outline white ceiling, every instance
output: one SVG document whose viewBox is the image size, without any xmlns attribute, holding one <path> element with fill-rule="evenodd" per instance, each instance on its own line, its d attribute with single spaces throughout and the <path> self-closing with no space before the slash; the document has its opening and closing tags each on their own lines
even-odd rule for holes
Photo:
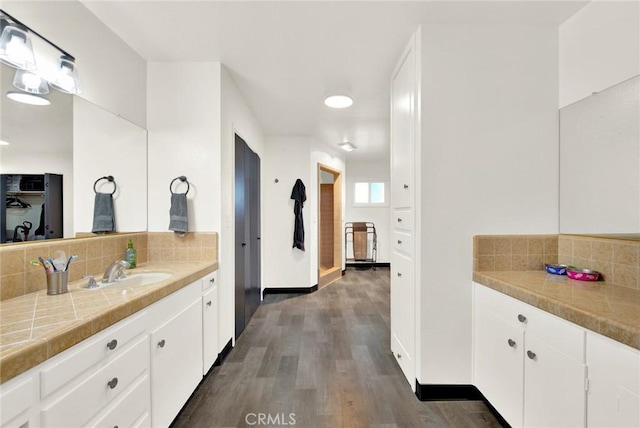
<svg viewBox="0 0 640 428">
<path fill-rule="evenodd" d="M 347 159 L 376 160 L 389 158 L 389 79 L 395 63 L 411 35 L 420 23 L 519 23 L 557 26 L 587 3 L 583 1 L 504 1 L 490 2 L 424 1 L 402 2 L 396 1 L 354 2 L 264 1 L 253 2 L 237 1 L 82 1 L 84 5 L 147 61 L 219 61 L 227 67 L 267 136 L 311 136 L 331 146 L 346 140 L 356 145 L 359 149 L 348 154 Z M 354 98 L 354 106 L 344 110 L 332 110 L 322 104 L 326 95 L 345 92 Z"/>
</svg>

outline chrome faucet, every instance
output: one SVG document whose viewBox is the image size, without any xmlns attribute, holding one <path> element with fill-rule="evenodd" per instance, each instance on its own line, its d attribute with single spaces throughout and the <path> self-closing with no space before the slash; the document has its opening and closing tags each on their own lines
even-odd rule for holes
<svg viewBox="0 0 640 428">
<path fill-rule="evenodd" d="M 102 283 L 111 283 L 116 280 L 123 279 L 126 277 L 124 273 L 123 269 L 131 267 L 129 263 L 123 260 L 117 260 L 108 267 L 105 272 L 103 276 Z"/>
</svg>

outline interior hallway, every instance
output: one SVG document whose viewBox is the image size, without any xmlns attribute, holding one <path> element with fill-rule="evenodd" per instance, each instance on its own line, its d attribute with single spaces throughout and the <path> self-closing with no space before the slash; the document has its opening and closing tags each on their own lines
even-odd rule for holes
<svg viewBox="0 0 640 428">
<path fill-rule="evenodd" d="M 172 427 L 228 427 L 267 426 L 257 424 L 257 415 L 263 413 L 279 419 L 279 423 L 267 425 L 328 428 L 377 427 L 500 427 L 498 423 L 482 402 L 420 402 L 412 392 L 390 352 L 389 307 L 389 269 L 363 271 L 350 270 L 338 281 L 312 294 L 268 296 L 256 312 L 222 366 L 214 368 L 204 380 L 174 422 Z"/>
</svg>

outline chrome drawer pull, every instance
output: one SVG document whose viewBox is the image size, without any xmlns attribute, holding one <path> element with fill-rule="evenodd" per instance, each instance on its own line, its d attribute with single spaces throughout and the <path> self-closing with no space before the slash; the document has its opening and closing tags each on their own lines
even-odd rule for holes
<svg viewBox="0 0 640 428">
<path fill-rule="evenodd" d="M 107 383 L 110 389 L 114 389 L 117 385 L 118 384 L 118 380 L 117 377 L 115 377 Z"/>
<path fill-rule="evenodd" d="M 517 318 L 518 318 L 518 320 L 522 323 L 526 322 L 527 318 L 524 315 L 520 314 L 519 314 Z"/>
<path fill-rule="evenodd" d="M 531 351 L 527 351 L 527 355 L 529 359 L 534 360 L 536 359 L 536 355 L 535 353 Z"/>
<path fill-rule="evenodd" d="M 397 240 L 397 242 L 400 246 L 402 243 L 402 241 L 401 240 Z"/>
<path fill-rule="evenodd" d="M 517 347 L 516 346 L 516 342 L 514 340 L 510 339 L 508 339 L 508 345 L 513 348 Z"/>
<path fill-rule="evenodd" d="M 207 306 L 211 306 L 212 305 L 212 301 L 208 301 L 206 304 Z"/>
<path fill-rule="evenodd" d="M 404 189 L 408 189 L 410 187 L 406 184 L 403 185 Z"/>
<path fill-rule="evenodd" d="M 398 272 L 397 275 L 398 277 L 402 277 L 402 273 Z"/>
<path fill-rule="evenodd" d="M 215 278 L 213 277 L 208 281 L 212 284 L 215 282 Z"/>
<path fill-rule="evenodd" d="M 399 222 L 402 222 L 402 220 L 403 219 L 399 218 L 398 217 L 397 222 L 401 223 Z"/>
<path fill-rule="evenodd" d="M 116 339 L 114 339 L 109 342 L 108 342 L 107 346 L 109 350 L 114 350 L 116 348 L 118 343 Z"/>
<path fill-rule="evenodd" d="M 162 348 L 165 346 L 165 340 L 163 339 L 159 341 L 158 344 L 159 347 Z"/>
</svg>

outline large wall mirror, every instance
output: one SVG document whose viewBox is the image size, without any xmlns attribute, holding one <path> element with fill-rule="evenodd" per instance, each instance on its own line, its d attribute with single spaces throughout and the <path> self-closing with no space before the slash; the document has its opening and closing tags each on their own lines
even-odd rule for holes
<svg viewBox="0 0 640 428">
<path fill-rule="evenodd" d="M 91 232 L 93 222 L 94 182 L 101 176 L 114 176 L 117 188 L 113 196 L 117 232 L 134 232 L 147 230 L 147 134 L 146 130 L 82 98 L 52 90 L 47 96 L 52 103 L 47 106 L 34 106 L 20 103 L 7 98 L 6 93 L 14 89 L 12 85 L 15 69 L 2 64 L 0 71 L 1 84 L 0 117 L 0 140 L 7 141 L 9 145 L 0 146 L 0 172 L 5 178 L 9 176 L 38 176 L 48 173 L 62 177 L 62 217 L 63 233 L 57 237 L 71 238 L 82 232 Z M 24 229 L 20 229 L 18 235 L 22 241 L 31 241 L 45 238 L 34 234 L 39 224 L 45 196 L 43 192 L 20 189 L 17 183 L 13 183 L 14 188 L 8 188 L 5 181 L 4 191 L 12 190 L 3 202 L 5 208 L 2 212 L 6 241 L 12 241 L 17 227 L 26 221 L 33 226 L 28 236 L 24 236 Z M 96 187 L 99 192 L 111 192 L 104 182 Z M 11 201 L 9 197 L 14 197 L 22 203 Z"/>
<path fill-rule="evenodd" d="M 640 236 L 640 75 L 560 109 L 560 232 L 575 234 L 607 234 Z"/>
</svg>

